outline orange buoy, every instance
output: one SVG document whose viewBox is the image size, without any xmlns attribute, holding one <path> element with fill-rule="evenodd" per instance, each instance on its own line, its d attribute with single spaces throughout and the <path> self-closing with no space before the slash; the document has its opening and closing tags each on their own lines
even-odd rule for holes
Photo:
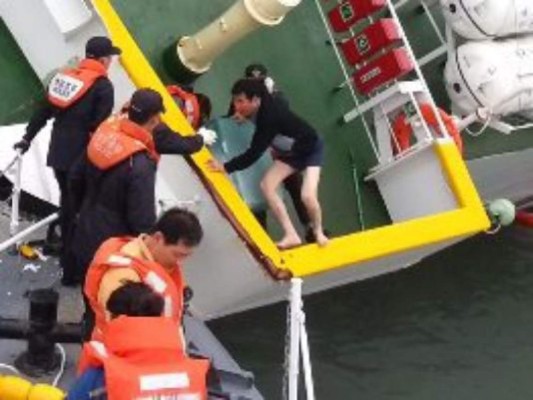
<svg viewBox="0 0 533 400">
<path fill-rule="evenodd" d="M 411 145 L 410 143 L 413 132 L 413 128 L 408 120 L 407 116 L 402 112 L 395 119 L 392 126 L 393 132 L 400 151 L 406 151 Z M 448 133 L 454 141 L 460 153 L 463 154 L 463 144 L 461 135 L 453 117 L 440 108 L 437 108 L 439 114 Z M 419 105 L 422 116 L 427 124 L 438 132 L 440 132 L 438 121 L 436 116 L 431 106 L 425 102 Z"/>
</svg>

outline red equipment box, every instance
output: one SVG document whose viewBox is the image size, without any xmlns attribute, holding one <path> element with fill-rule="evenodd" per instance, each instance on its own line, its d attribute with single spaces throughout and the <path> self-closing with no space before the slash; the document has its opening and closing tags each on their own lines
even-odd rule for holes
<svg viewBox="0 0 533 400">
<path fill-rule="evenodd" d="M 386 0 L 345 0 L 327 14 L 334 32 L 342 32 L 347 30 L 358 21 L 366 17 L 383 8 L 386 4 Z"/>
<path fill-rule="evenodd" d="M 397 43 L 401 40 L 400 32 L 394 19 L 386 18 L 388 19 L 382 19 L 364 29 L 361 33 L 356 36 L 345 41 L 341 45 L 341 49 L 347 62 L 352 66 L 364 60 L 369 58 L 380 50 Z"/>
<path fill-rule="evenodd" d="M 414 68 L 413 63 L 406 49 L 404 48 L 397 48 L 376 59 L 364 66 L 354 73 L 352 77 L 355 86 L 360 93 L 366 95 L 377 88 L 390 81 L 398 78 L 410 72 Z"/>
</svg>

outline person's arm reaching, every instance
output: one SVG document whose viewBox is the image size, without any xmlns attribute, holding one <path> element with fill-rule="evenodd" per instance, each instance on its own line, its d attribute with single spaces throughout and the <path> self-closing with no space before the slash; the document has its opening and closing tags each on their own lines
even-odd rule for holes
<svg viewBox="0 0 533 400">
<path fill-rule="evenodd" d="M 203 137 L 199 135 L 183 136 L 171 130 L 167 125 L 162 123 L 154 129 L 154 140 L 156 149 L 159 154 L 175 154 L 186 155 L 195 153 L 203 147 L 204 143 Z"/>
<path fill-rule="evenodd" d="M 245 152 L 225 163 L 224 168 L 227 173 L 231 173 L 235 171 L 246 169 L 259 159 L 269 147 L 275 135 L 275 131 L 272 129 L 262 129 L 258 128 L 253 137 L 250 147 Z"/>
<path fill-rule="evenodd" d="M 14 146 L 15 149 L 20 150 L 23 154 L 28 150 L 32 141 L 43 127 L 46 125 L 47 121 L 53 117 L 55 112 L 55 108 L 47 102 L 34 113 L 26 129 L 26 133 L 23 137 L 21 141 L 17 142 Z"/>
</svg>

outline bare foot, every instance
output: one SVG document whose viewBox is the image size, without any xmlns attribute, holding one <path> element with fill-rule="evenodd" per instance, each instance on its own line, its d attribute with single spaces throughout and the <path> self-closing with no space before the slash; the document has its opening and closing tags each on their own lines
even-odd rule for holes
<svg viewBox="0 0 533 400">
<path fill-rule="evenodd" d="M 324 247 L 328 244 L 329 240 L 329 239 L 324 233 L 322 230 L 318 230 L 320 231 L 315 231 L 314 233 L 317 245 L 320 247 Z"/>
<path fill-rule="evenodd" d="M 277 243 L 277 247 L 281 250 L 284 250 L 292 248 L 301 245 L 302 243 L 301 239 L 296 235 L 294 236 L 285 236 L 282 240 Z"/>
</svg>

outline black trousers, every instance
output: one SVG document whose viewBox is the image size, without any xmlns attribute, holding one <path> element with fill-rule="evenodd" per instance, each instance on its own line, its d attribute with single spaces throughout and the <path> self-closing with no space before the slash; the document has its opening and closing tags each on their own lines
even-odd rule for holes
<svg viewBox="0 0 533 400">
<path fill-rule="evenodd" d="M 80 283 L 75 268 L 70 251 L 70 243 L 72 235 L 74 216 L 72 210 L 68 187 L 68 171 L 65 171 L 54 169 L 54 173 L 60 190 L 60 206 L 58 223 L 61 231 L 61 241 L 60 264 L 63 271 L 62 283 L 68 285 L 74 285 Z"/>
<path fill-rule="evenodd" d="M 67 211 L 69 201 L 68 198 L 68 188 L 67 190 L 68 182 L 68 172 L 60 170 L 54 169 L 54 174 L 59 187 L 60 194 L 59 205 L 60 208 L 59 213 L 59 218 L 58 223 L 60 227 L 61 233 L 61 238 L 64 239 L 67 231 L 68 221 L 67 217 L 68 209 Z"/>
</svg>

